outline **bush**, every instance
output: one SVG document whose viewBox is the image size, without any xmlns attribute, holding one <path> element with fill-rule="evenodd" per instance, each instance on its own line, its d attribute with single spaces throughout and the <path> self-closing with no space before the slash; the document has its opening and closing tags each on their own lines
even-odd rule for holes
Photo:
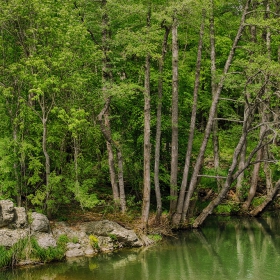
<svg viewBox="0 0 280 280">
<path fill-rule="evenodd" d="M 239 206 L 240 205 L 234 202 L 229 202 L 225 204 L 220 204 L 216 207 L 215 212 L 217 214 L 228 215 L 236 213 L 240 210 Z"/>
<path fill-rule="evenodd" d="M 98 242 L 98 238 L 94 235 L 90 235 L 89 237 L 90 245 L 93 247 L 91 248 L 98 249 L 99 247 Z"/>
</svg>

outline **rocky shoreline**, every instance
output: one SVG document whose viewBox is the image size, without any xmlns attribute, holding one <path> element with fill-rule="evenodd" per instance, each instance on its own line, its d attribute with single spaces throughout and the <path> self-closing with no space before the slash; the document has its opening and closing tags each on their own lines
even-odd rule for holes
<svg viewBox="0 0 280 280">
<path fill-rule="evenodd" d="M 91 256 L 99 252 L 107 252 L 126 247 L 139 247 L 143 246 L 143 242 L 139 238 L 133 230 L 126 229 L 117 223 L 112 221 L 106 220 L 79 223 L 77 226 L 70 226 L 64 222 L 51 223 L 45 215 L 36 212 L 26 213 L 25 208 L 21 207 L 14 207 L 13 202 L 9 200 L 0 200 L 0 245 L 8 249 L 21 240 L 28 237 L 34 237 L 41 249 L 56 248 L 58 239 L 63 235 L 67 240 L 65 255 L 66 258 L 85 256 Z M 23 259 L 18 262 L 18 265 L 30 264 L 33 260 Z"/>
</svg>

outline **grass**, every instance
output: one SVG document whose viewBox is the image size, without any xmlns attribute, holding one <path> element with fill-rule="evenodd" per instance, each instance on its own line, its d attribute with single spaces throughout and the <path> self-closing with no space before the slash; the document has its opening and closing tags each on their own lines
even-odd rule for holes
<svg viewBox="0 0 280 280">
<path fill-rule="evenodd" d="M 0 246 L 0 268 L 13 267 L 17 265 L 20 261 L 31 260 L 31 261 L 45 263 L 55 261 L 59 261 L 63 260 L 65 256 L 66 246 L 68 240 L 67 236 L 61 236 L 58 240 L 57 247 L 53 247 L 43 248 L 39 246 L 37 240 L 33 237 L 27 237 L 20 240 L 16 243 L 10 248 L 5 248 L 4 246 Z"/>
</svg>

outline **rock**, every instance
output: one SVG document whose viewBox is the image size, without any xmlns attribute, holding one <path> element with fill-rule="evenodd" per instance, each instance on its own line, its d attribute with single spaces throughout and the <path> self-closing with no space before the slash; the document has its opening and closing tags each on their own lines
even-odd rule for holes
<svg viewBox="0 0 280 280">
<path fill-rule="evenodd" d="M 87 234 L 93 234 L 97 236 L 100 236 L 109 237 L 114 240 L 117 241 L 125 246 L 132 247 L 139 247 L 143 245 L 133 230 L 128 230 L 116 223 L 111 221 L 105 220 L 101 221 L 93 222 L 86 223 L 85 230 Z"/>
<path fill-rule="evenodd" d="M 91 256 L 95 254 L 97 252 L 90 246 L 89 246 L 85 249 L 84 254 L 87 256 Z"/>
<path fill-rule="evenodd" d="M 37 233 L 33 236 L 35 237 L 37 241 L 39 246 L 42 248 L 46 249 L 50 247 L 56 247 L 57 245 L 56 241 L 53 236 L 52 234 L 46 233 Z"/>
<path fill-rule="evenodd" d="M 67 243 L 67 249 L 69 250 L 76 249 L 80 249 L 81 248 L 81 244 L 78 243 L 74 243 L 71 242 Z"/>
<path fill-rule="evenodd" d="M 14 212 L 15 210 L 14 217 L 14 224 L 16 228 L 26 228 L 28 226 L 27 215 L 24 207 L 14 207 Z"/>
<path fill-rule="evenodd" d="M 29 232 L 29 230 L 27 229 L 14 229 L 14 230 L 4 228 L 6 229 L 0 229 L 0 246 L 9 247 L 13 246 L 16 243 L 21 239 L 23 239 L 28 236 Z"/>
<path fill-rule="evenodd" d="M 7 226 L 13 221 L 14 217 L 14 209 L 13 202 L 9 200 L 1 200 L 0 203 L 0 227 L 4 227 Z"/>
<path fill-rule="evenodd" d="M 33 212 L 31 216 L 32 220 L 31 226 L 31 230 L 34 232 L 42 232 L 49 233 L 50 231 L 50 226 L 48 218 L 43 214 L 39 213 Z"/>
<path fill-rule="evenodd" d="M 98 238 L 98 242 L 99 250 L 103 252 L 113 251 L 114 249 L 114 245 L 113 240 L 109 237 L 103 236 L 99 236 Z"/>
<path fill-rule="evenodd" d="M 75 249 L 68 250 L 65 255 L 66 255 L 67 258 L 70 258 L 82 256 L 84 255 L 84 251 L 82 249 L 74 248 Z"/>
</svg>

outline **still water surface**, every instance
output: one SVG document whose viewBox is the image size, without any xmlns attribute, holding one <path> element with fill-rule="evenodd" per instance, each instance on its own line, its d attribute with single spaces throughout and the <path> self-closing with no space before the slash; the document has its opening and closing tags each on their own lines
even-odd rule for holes
<svg viewBox="0 0 280 280">
<path fill-rule="evenodd" d="M 22 268 L 11 271 L 1 271 L 0 280 L 147 280 L 212 280 L 250 279 L 259 280 L 270 280 L 280 279 L 280 219 L 278 214 L 273 217 L 269 217 L 258 219 L 248 218 L 210 217 L 201 230 L 179 232 L 176 238 L 171 238 L 157 245 L 147 248 L 124 250 L 108 254 L 102 254 L 89 258 L 81 258 L 61 263 L 57 263 L 31 268 Z"/>
</svg>

